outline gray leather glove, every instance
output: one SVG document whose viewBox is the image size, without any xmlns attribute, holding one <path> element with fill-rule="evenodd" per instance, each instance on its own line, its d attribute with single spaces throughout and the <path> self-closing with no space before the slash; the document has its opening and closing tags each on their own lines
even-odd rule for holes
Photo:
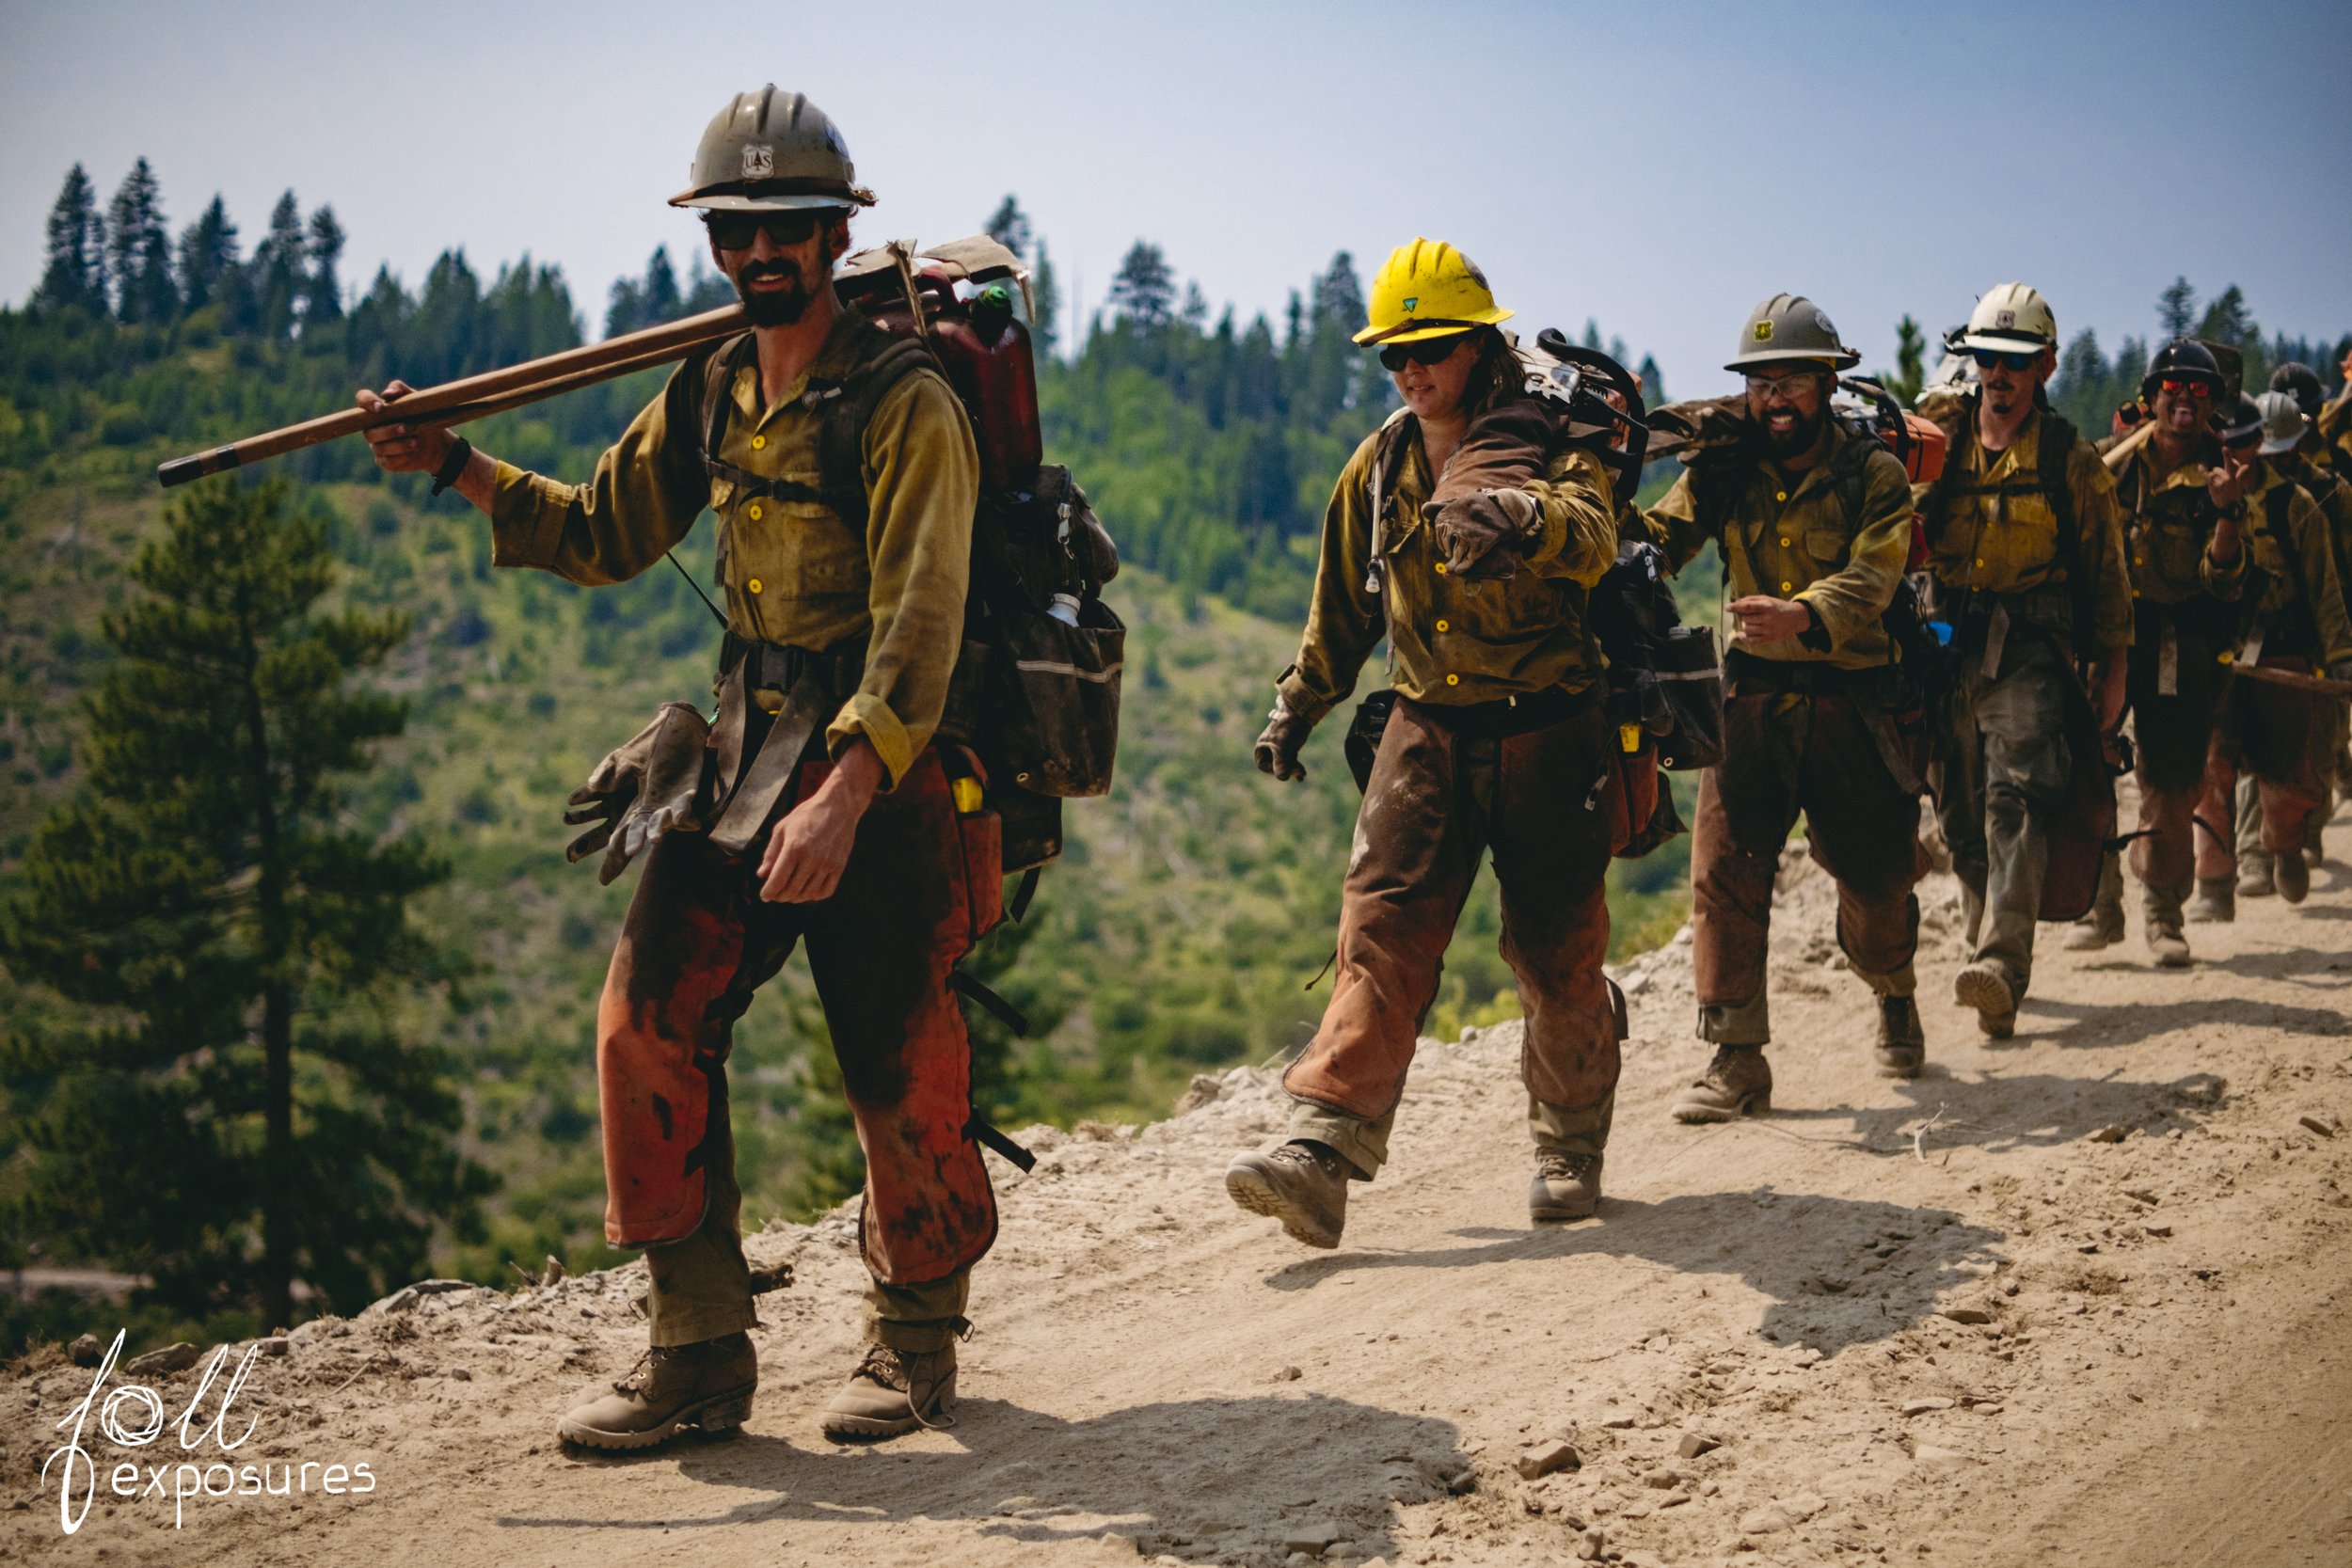
<svg viewBox="0 0 2352 1568">
<path fill-rule="evenodd" d="M 1302 781 L 1307 775 L 1298 755 L 1314 724 L 1290 710 L 1279 700 L 1269 715 L 1269 721 L 1254 744 L 1253 754 L 1257 768 L 1282 782 Z"/>
<path fill-rule="evenodd" d="M 602 847 L 606 853 L 598 873 L 599 884 L 610 885 L 638 855 L 647 852 L 666 831 L 700 831 L 694 809 L 703 776 L 709 728 L 697 707 L 684 703 L 670 703 L 634 737 L 607 755 L 568 800 L 564 821 L 570 825 L 593 824 L 566 847 L 566 861 L 575 863 Z"/>
<path fill-rule="evenodd" d="M 1467 579 L 1509 579 L 1522 564 L 1521 549 L 1533 537 L 1539 516 L 1539 505 L 1532 495 L 1520 489 L 1486 489 L 1444 503 L 1429 502 L 1423 514 L 1432 520 L 1437 544 L 1445 553 L 1448 573 Z"/>
</svg>

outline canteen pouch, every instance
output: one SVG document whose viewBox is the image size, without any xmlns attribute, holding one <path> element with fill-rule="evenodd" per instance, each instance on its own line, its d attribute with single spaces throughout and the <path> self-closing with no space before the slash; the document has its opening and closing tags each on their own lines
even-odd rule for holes
<svg viewBox="0 0 2352 1568">
<path fill-rule="evenodd" d="M 1108 606 L 1098 598 L 1083 601 L 1076 626 L 1041 613 L 1001 622 L 1002 641 L 996 652 L 999 724 L 995 749 L 1015 785 L 1034 793 L 1061 799 L 1106 795 L 1111 785 L 1117 738 L 1125 627 Z"/>
</svg>

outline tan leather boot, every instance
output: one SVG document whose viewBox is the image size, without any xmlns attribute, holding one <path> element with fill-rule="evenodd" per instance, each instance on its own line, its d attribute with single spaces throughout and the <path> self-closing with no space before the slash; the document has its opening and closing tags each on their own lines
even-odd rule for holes
<svg viewBox="0 0 2352 1568">
<path fill-rule="evenodd" d="M 2273 857 L 2272 876 L 2280 896 L 2290 905 L 2301 904 L 2308 895 L 2310 886 L 2310 865 L 2304 855 L 2297 851 L 2292 850 Z"/>
<path fill-rule="evenodd" d="M 2013 1035 L 2017 1001 L 2014 989 L 2005 968 L 1991 960 L 1979 960 L 1963 968 L 1955 978 L 1955 1000 L 1959 1005 L 1978 1010 L 1979 1029 L 1991 1039 L 2007 1039 Z"/>
<path fill-rule="evenodd" d="M 1354 1167 L 1327 1147 L 1309 1140 L 1293 1140 L 1268 1151 L 1241 1155 L 1229 1167 L 1225 1177 L 1229 1195 L 1243 1210 L 1279 1220 L 1286 1233 L 1301 1243 L 1319 1248 L 1337 1247 L 1344 1227 L 1347 1180 Z"/>
<path fill-rule="evenodd" d="M 952 1342 L 939 1352 L 904 1352 L 884 1346 L 870 1346 L 846 1384 L 826 1405 L 819 1425 L 825 1436 L 839 1441 L 888 1438 L 924 1428 L 952 1427 L 957 1370 L 956 1350 Z"/>
<path fill-rule="evenodd" d="M 1571 1222 L 1593 1216 L 1601 1198 L 1602 1155 L 1537 1149 L 1536 1168 L 1530 1193 L 1530 1219 L 1538 1222 Z"/>
<path fill-rule="evenodd" d="M 564 1441 L 593 1449 L 614 1450 L 650 1448 L 690 1432 L 715 1433 L 739 1428 L 750 1415 L 757 1378 L 757 1356 L 746 1334 L 739 1333 L 683 1346 L 651 1348 L 628 1375 L 612 1385 L 610 1392 L 576 1406 L 559 1420 L 557 1432 Z"/>
<path fill-rule="evenodd" d="M 2230 877 L 2207 878 L 2200 877 L 2197 882 L 2197 896 L 2186 910 L 2186 919 L 2199 923 L 2233 923 L 2235 901 L 2234 883 Z"/>
<path fill-rule="evenodd" d="M 1683 1090 L 1670 1110 L 1677 1122 L 1694 1124 L 1731 1121 L 1742 1116 L 1769 1114 L 1772 1085 L 1772 1074 L 1761 1046 L 1719 1046 L 1703 1075 Z"/>
<path fill-rule="evenodd" d="M 1925 1043 L 1923 1024 L 1914 996 L 1880 996 L 1878 1036 L 1874 1053 L 1877 1073 L 1883 1077 L 1905 1079 L 1915 1077 L 1924 1064 Z"/>
</svg>

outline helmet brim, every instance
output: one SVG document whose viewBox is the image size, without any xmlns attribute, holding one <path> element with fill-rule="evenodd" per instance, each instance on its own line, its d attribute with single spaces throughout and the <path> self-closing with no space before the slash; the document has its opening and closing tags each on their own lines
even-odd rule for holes
<svg viewBox="0 0 2352 1568">
<path fill-rule="evenodd" d="M 2300 444 L 2304 432 L 2298 431 L 2292 436 L 2264 440 L 2259 449 L 2261 454 L 2267 456 L 2280 455 L 2293 451 Z"/>
<path fill-rule="evenodd" d="M 1957 346 L 1963 350 L 1980 350 L 2001 353 L 2037 353 L 2054 347 L 2050 341 L 2029 335 L 2006 335 L 1989 331 L 1964 331 L 1957 341 Z"/>
<path fill-rule="evenodd" d="M 1352 341 L 1359 345 L 1371 347 L 1432 339 L 1497 325 L 1513 317 L 1517 312 L 1496 307 L 1463 318 L 1418 319 L 1409 318 L 1390 327 L 1368 326 L 1353 335 Z"/>
<path fill-rule="evenodd" d="M 874 206 L 876 199 L 872 193 L 862 189 L 818 191 L 746 190 L 740 183 L 687 190 L 670 198 L 668 204 L 678 208 L 731 212 L 768 212 L 835 209 L 848 213 L 861 206 Z"/>
<path fill-rule="evenodd" d="M 1740 373 L 1767 365 L 1806 363 L 1818 367 L 1825 373 L 1835 373 L 1860 364 L 1861 355 L 1850 350 L 1836 355 L 1790 349 L 1744 354 L 1724 367 L 1728 372 Z"/>
</svg>

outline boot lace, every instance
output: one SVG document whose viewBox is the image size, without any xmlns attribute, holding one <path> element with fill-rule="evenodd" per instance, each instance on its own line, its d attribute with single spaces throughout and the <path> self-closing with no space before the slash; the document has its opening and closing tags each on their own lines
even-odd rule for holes
<svg viewBox="0 0 2352 1568">
<path fill-rule="evenodd" d="M 1536 1167 L 1538 1178 L 1553 1180 L 1581 1180 L 1598 1164 L 1598 1157 L 1592 1154 L 1542 1150 L 1537 1153 Z"/>
<path fill-rule="evenodd" d="M 850 1377 L 866 1379 L 880 1386 L 907 1395 L 910 1413 L 919 1427 L 935 1431 L 949 1430 L 957 1424 L 954 1415 L 943 1412 L 936 1417 L 927 1414 L 925 1407 L 936 1393 L 937 1380 L 919 1389 L 915 1386 L 912 1366 L 904 1355 L 889 1346 L 870 1346 Z"/>
</svg>

